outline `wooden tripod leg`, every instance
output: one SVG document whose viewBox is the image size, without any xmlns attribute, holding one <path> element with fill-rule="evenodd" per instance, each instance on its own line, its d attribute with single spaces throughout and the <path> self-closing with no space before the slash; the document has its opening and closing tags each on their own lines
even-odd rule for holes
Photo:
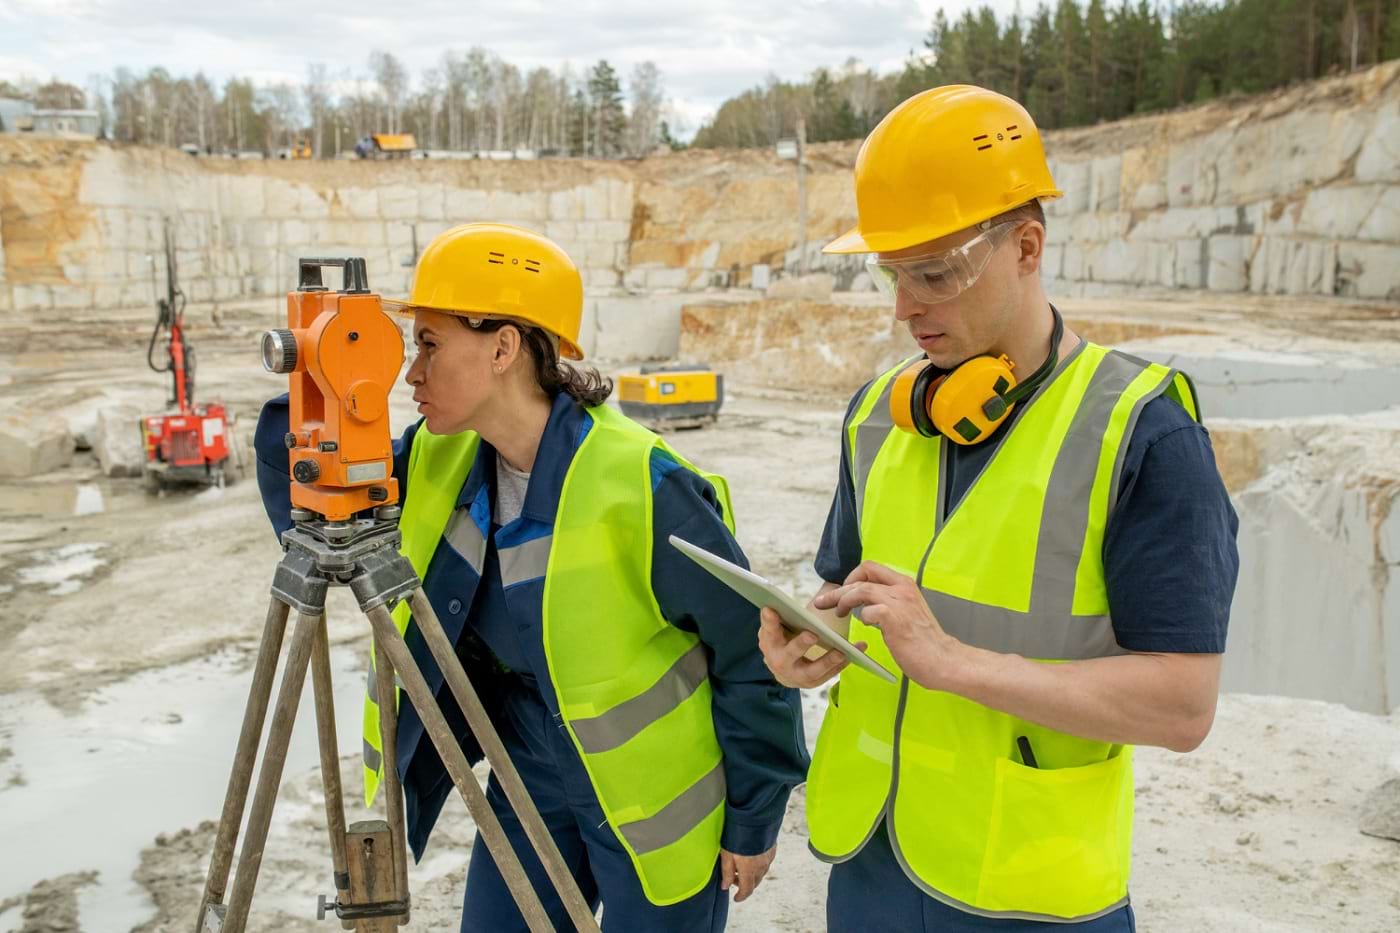
<svg viewBox="0 0 1400 933">
<path fill-rule="evenodd" d="M 598 931 L 596 920 L 566 864 L 478 697 L 421 586 L 409 598 L 413 617 L 466 720 L 504 791 L 578 931 Z"/>
<path fill-rule="evenodd" d="M 343 893 L 350 885 L 348 866 L 345 818 L 341 779 L 326 617 L 323 613 L 317 628 L 311 659 L 311 666 L 322 779 L 336 890 Z"/>
<path fill-rule="evenodd" d="M 376 633 L 376 656 L 375 677 L 384 765 L 383 770 L 383 791 L 395 867 L 396 899 L 410 905 L 407 870 L 407 845 L 403 793 L 397 766 L 397 706 L 395 702 L 395 669 L 392 660 L 380 645 L 380 641 Z M 399 917 L 399 925 L 407 924 L 410 915 L 408 909 Z"/>
<path fill-rule="evenodd" d="M 243 933 L 264 851 L 276 798 L 284 768 L 295 718 L 313 647 L 323 616 L 299 613 L 288 655 L 266 744 L 244 842 L 222 929 L 223 933 Z"/>
<path fill-rule="evenodd" d="M 433 695 L 387 609 L 381 605 L 365 610 L 372 625 L 377 643 L 399 673 L 400 679 L 443 763 L 456 785 L 525 921 L 532 933 L 551 933 L 554 928 L 541 902 L 465 758 Z M 395 766 L 394 762 L 385 760 L 385 770 Z"/>
<path fill-rule="evenodd" d="M 195 921 L 195 933 L 201 933 L 208 907 L 223 903 L 239 829 L 241 825 L 259 743 L 272 691 L 272 687 L 290 608 L 274 596 L 269 604 L 222 811 L 216 835 L 204 892 Z"/>
</svg>

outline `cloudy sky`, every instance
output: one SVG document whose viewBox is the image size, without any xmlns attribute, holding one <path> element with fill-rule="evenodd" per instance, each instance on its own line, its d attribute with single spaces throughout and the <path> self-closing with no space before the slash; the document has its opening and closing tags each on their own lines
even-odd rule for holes
<svg viewBox="0 0 1400 933">
<path fill-rule="evenodd" d="M 637 62 L 653 59 L 663 71 L 667 94 L 692 132 L 726 98 L 760 82 L 770 73 L 793 80 L 821 65 L 838 65 L 853 56 L 883 72 L 893 70 L 919 45 L 938 6 L 953 19 L 968 7 L 988 4 L 1005 16 L 1016 7 L 1018 0 L 576 0 L 572 2 L 501 0 L 495 3 L 440 0 L 354 0 L 306 2 L 263 0 L 0 0 L 0 79 L 58 77 L 86 88 L 93 74 L 109 74 L 120 65 L 139 71 L 161 64 L 177 76 L 202 71 L 216 81 L 234 75 L 249 75 L 259 82 L 302 81 L 308 62 L 324 62 L 332 75 L 365 75 L 370 51 L 380 49 L 400 57 L 415 76 L 439 61 L 444 50 L 483 46 L 524 69 L 570 63 L 577 70 L 605 57 L 625 76 Z"/>
</svg>

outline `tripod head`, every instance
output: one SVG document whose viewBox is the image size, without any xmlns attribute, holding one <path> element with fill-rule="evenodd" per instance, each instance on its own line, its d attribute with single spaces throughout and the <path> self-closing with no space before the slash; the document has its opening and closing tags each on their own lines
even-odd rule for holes
<svg viewBox="0 0 1400 933">
<path fill-rule="evenodd" d="M 264 369 L 289 376 L 289 432 L 286 437 L 292 477 L 291 496 L 292 508 L 308 510 L 332 522 L 342 522 L 363 510 L 391 505 L 398 500 L 398 484 L 392 476 L 392 451 L 387 398 L 404 360 L 401 331 L 384 310 L 379 296 L 369 291 L 363 258 L 299 259 L 299 287 L 288 294 L 288 328 L 264 332 L 261 347 Z M 322 282 L 323 267 L 340 267 L 344 276 L 341 291 L 330 291 Z"/>
</svg>

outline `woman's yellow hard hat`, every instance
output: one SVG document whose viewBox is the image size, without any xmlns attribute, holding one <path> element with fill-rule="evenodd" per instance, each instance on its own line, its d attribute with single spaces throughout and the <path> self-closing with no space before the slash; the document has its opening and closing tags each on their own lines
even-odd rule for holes
<svg viewBox="0 0 1400 933">
<path fill-rule="evenodd" d="M 858 225 L 826 246 L 824 253 L 890 252 L 931 241 L 973 226 L 1034 199 L 1050 199 L 1062 196 L 1051 177 L 1039 132 L 1027 111 L 1013 99 L 976 86 L 950 85 L 924 91 L 899 104 L 872 131 L 859 152 L 854 172 Z"/>
<path fill-rule="evenodd" d="M 559 338 L 559 355 L 576 361 L 584 358 L 578 343 L 583 307 L 583 287 L 579 270 L 564 250 L 548 238 L 519 227 L 496 223 L 471 223 L 451 228 L 431 240 L 418 261 L 409 298 L 400 300 L 385 299 L 385 309 L 410 316 L 417 308 L 464 316 L 505 317 L 532 324 Z"/>
</svg>

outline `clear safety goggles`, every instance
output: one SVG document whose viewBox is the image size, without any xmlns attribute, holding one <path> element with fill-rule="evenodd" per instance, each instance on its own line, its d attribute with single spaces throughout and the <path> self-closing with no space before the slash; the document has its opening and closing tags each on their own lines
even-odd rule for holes
<svg viewBox="0 0 1400 933">
<path fill-rule="evenodd" d="M 993 254 L 1006 235 L 1018 222 L 1010 221 L 991 226 L 963 245 L 949 250 L 918 256 L 908 256 L 895 259 L 882 259 L 876 254 L 867 257 L 865 266 L 879 291 L 893 299 L 901 289 L 919 303 L 934 304 L 950 300 L 973 285 L 985 270 Z"/>
</svg>

